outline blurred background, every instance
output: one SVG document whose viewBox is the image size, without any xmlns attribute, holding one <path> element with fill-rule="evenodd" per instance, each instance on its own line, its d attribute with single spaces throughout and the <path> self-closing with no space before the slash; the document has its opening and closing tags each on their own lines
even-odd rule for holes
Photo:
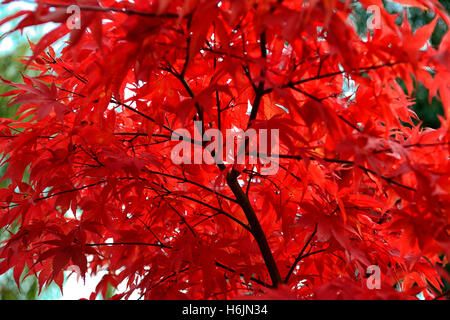
<svg viewBox="0 0 450 320">
<path fill-rule="evenodd" d="M 0 276 L 0 300 L 9 299 L 26 299 L 30 300 L 41 299 L 73 299 L 88 298 L 103 274 L 92 277 L 87 276 L 85 283 L 74 276 L 67 275 L 64 284 L 62 293 L 54 283 L 39 293 L 36 279 L 33 275 L 20 280 L 20 291 L 13 278 L 11 269 L 8 272 Z M 21 34 L 17 32 L 8 35 L 8 31 L 15 27 L 16 21 L 11 21 L 0 27 L 0 75 L 7 80 L 14 82 L 21 82 L 21 74 L 34 75 L 31 71 L 25 69 L 19 60 L 30 54 L 28 40 L 34 43 L 38 41 L 39 37 L 55 27 L 52 23 L 27 29 Z M 416 82 L 414 91 L 407 93 L 416 100 L 412 108 L 421 120 L 423 126 L 435 128 L 439 127 L 438 115 L 443 115 L 442 105 L 434 96 L 430 102 L 428 91 L 422 84 Z M 364 38 L 367 33 L 367 22 L 370 16 L 357 1 L 353 1 L 354 15 L 351 17 L 359 34 Z M 406 8 L 407 16 L 414 30 L 430 22 L 434 17 L 434 13 L 422 11 L 416 8 Z M 0 20 L 20 10 L 32 10 L 34 6 L 33 2 L 18 1 L 8 4 L 0 4 Z M 448 28 L 443 21 L 439 20 L 429 42 L 433 47 L 437 47 Z M 0 97 L 0 118 L 13 118 L 18 106 L 8 106 L 8 97 Z M 387 9 L 392 13 L 400 13 L 398 24 L 404 19 L 404 7 L 393 2 L 383 1 Z M 9 237 L 9 232 L 0 229 L 0 242 Z M 440 293 L 450 289 L 450 285 L 444 281 L 444 287 L 435 289 Z M 444 7 L 450 12 L 450 0 L 440 0 Z M 0 95 L 11 89 L 6 86 L 0 84 Z M 352 91 L 351 84 L 346 83 L 342 91 Z M 61 41 L 54 46 L 56 51 L 65 43 Z M 111 287 L 106 297 L 97 298 L 107 298 L 115 292 Z M 0 167 L 0 177 L 4 173 L 5 168 Z M 7 186 L 7 181 L 0 184 L 0 188 Z M 450 273 L 450 265 L 445 265 L 446 270 Z M 402 79 L 397 79 L 404 89 Z M 13 227 L 10 231 L 15 232 Z"/>
</svg>

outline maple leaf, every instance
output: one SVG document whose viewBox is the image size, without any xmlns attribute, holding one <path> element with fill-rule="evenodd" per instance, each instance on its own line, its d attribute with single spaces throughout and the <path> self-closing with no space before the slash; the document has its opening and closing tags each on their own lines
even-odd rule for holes
<svg viewBox="0 0 450 320">
<path fill-rule="evenodd" d="M 17 95 L 11 102 L 11 104 L 28 104 L 37 105 L 36 110 L 36 116 L 38 120 L 41 120 L 49 114 L 53 108 L 53 110 L 58 118 L 62 120 L 64 116 L 64 112 L 68 109 L 66 105 L 58 101 L 56 85 L 53 82 L 49 87 L 38 80 L 23 75 L 24 84 L 16 84 L 0 77 L 0 79 L 4 84 L 15 87 L 20 89 L 20 91 L 13 91 L 12 94 Z"/>
<path fill-rule="evenodd" d="M 62 288 L 65 270 L 84 278 L 104 269 L 105 273 L 89 298 L 105 297 L 109 286 L 126 288 L 111 299 L 129 299 L 134 292 L 147 299 L 416 299 L 420 293 L 428 300 L 444 296 L 438 290 L 448 276 L 441 268 L 450 258 L 449 214 L 450 202 L 449 113 L 450 109 L 449 62 L 450 33 L 445 33 L 439 47 L 426 46 L 439 20 L 449 23 L 449 16 L 435 0 L 403 0 L 398 3 L 434 11 L 437 17 L 414 32 L 406 19 L 401 23 L 383 7 L 383 1 L 361 0 L 362 6 L 379 5 L 383 27 L 361 37 L 349 21 L 355 7 L 351 2 L 334 0 L 305 2 L 293 1 L 182 0 L 162 1 L 63 0 L 52 3 L 38 1 L 35 10 L 24 10 L 0 20 L 0 26 L 18 20 L 12 32 L 51 21 L 57 25 L 32 46 L 33 54 L 22 62 L 38 73 L 17 83 L 0 78 L 12 90 L 3 94 L 19 107 L 13 119 L 0 119 L 0 165 L 6 169 L 0 181 L 9 184 L 0 191 L 0 227 L 10 235 L 0 246 L 0 275 L 14 267 L 13 276 L 19 285 L 23 270 L 38 277 L 39 291 L 54 281 Z M 444 111 L 439 129 L 424 128 L 410 108 L 414 99 L 396 81 L 401 78 L 411 94 L 417 81 L 426 85 L 432 97 L 443 101 Z M 244 163 L 237 163 L 236 147 L 226 149 L 230 133 L 244 132 Z M 75 3 L 81 10 L 81 29 L 69 31 L 67 7 Z M 368 288 L 369 270 L 380 270 L 379 289 Z M 175 161 L 172 153 L 183 139 L 183 161 Z M 66 40 L 61 51 L 56 52 L 50 45 Z M 256 140 L 264 153 L 251 152 Z M 268 164 L 276 165 L 277 170 L 265 175 Z M 222 150 L 225 162 L 214 161 Z"/>
</svg>

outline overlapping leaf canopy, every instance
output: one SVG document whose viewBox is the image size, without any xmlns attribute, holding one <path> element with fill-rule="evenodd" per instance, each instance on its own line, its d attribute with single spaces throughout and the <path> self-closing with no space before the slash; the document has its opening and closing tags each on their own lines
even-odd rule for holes
<svg viewBox="0 0 450 320">
<path fill-rule="evenodd" d="M 128 297 L 136 290 L 144 298 L 229 298 L 245 294 L 281 298 L 414 298 L 420 292 L 427 298 L 436 298 L 444 273 L 440 267 L 449 257 L 450 164 L 449 159 L 449 33 L 445 35 L 438 48 L 426 45 L 438 19 L 450 22 L 439 2 L 430 0 L 404 0 L 396 2 L 435 11 L 436 19 L 413 33 L 406 19 L 399 25 L 383 8 L 382 1 L 360 0 L 362 6 L 377 5 L 381 8 L 381 27 L 360 38 L 350 20 L 352 1 L 323 0 L 317 1 L 164 0 L 160 1 L 58 0 L 37 2 L 35 11 L 21 11 L 13 17 L 20 19 L 17 29 L 52 21 L 59 25 L 33 47 L 33 56 L 25 63 L 41 72 L 37 78 L 23 77 L 22 85 L 2 80 L 13 88 L 12 103 L 21 103 L 15 120 L 0 119 L 2 163 L 8 167 L 2 180 L 10 179 L 8 188 L 0 189 L 0 227 L 7 227 L 17 221 L 21 227 L 0 249 L 0 274 L 13 267 L 17 280 L 26 265 L 38 278 L 41 287 L 53 281 L 62 286 L 63 270 L 72 270 L 82 275 L 108 269 L 95 292 L 105 294 L 108 284 L 127 283 L 127 291 L 115 298 Z M 262 176 L 259 165 L 174 165 L 169 154 L 176 143 L 170 139 L 173 130 L 182 127 L 194 132 L 194 120 L 202 121 L 204 128 L 230 129 L 235 128 L 280 129 L 280 169 L 276 175 Z M 409 107 L 412 102 L 395 79 L 402 78 L 411 93 L 415 78 L 443 103 L 445 115 L 439 129 L 421 128 Z M 382 289 L 368 290 L 364 273 L 371 264 L 381 268 Z M 81 8 L 81 30 L 68 29 L 66 8 L 73 3 Z M 50 46 L 62 38 L 68 43 L 59 55 Z M 352 81 L 355 91 L 342 90 L 346 81 Z M 30 173 L 29 184 L 23 181 L 25 171 Z"/>
</svg>

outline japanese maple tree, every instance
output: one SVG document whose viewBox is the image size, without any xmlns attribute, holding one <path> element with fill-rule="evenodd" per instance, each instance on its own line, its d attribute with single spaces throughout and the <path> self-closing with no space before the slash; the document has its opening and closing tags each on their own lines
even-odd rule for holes
<svg viewBox="0 0 450 320">
<path fill-rule="evenodd" d="M 134 291 L 146 299 L 227 299 L 237 297 L 296 299 L 415 299 L 420 292 L 427 299 L 439 298 L 446 265 L 450 256 L 450 119 L 450 36 L 447 32 L 437 49 L 427 43 L 439 18 L 449 25 L 450 18 L 437 0 L 401 0 L 396 2 L 435 12 L 435 20 L 413 32 L 406 18 L 401 22 L 385 10 L 381 0 L 359 0 L 364 8 L 374 5 L 380 8 L 380 26 L 360 36 L 349 18 L 353 13 L 353 1 L 235 0 L 36 0 L 36 9 L 22 11 L 1 21 L 0 25 L 20 19 L 14 31 L 49 22 L 57 25 L 32 47 L 33 55 L 23 61 L 29 68 L 40 71 L 37 77 L 24 76 L 21 84 L 0 80 L 10 87 L 11 105 L 21 104 L 14 119 L 0 119 L 1 164 L 8 167 L 1 180 L 11 182 L 0 191 L 0 226 L 12 234 L 0 247 L 0 275 L 13 267 L 17 283 L 24 270 L 37 276 L 41 288 L 53 281 L 62 287 L 65 270 L 84 276 L 106 271 L 91 298 L 105 293 L 109 285 L 126 284 L 126 290 L 114 298 L 129 298 Z M 180 127 L 190 133 L 215 128 L 224 134 L 228 128 L 279 130 L 278 172 L 263 175 L 264 158 L 255 163 L 174 163 L 171 154 L 179 139 L 171 139 Z M 410 109 L 415 82 L 420 82 L 445 106 L 439 129 L 424 128 Z M 381 286 L 374 288 L 367 285 L 367 272 L 375 266 L 380 270 Z M 75 4 L 81 13 L 79 29 L 68 23 L 73 12 L 66 9 Z M 191 139 L 186 141 L 208 153 L 208 141 Z M 57 40 L 67 43 L 58 54 L 52 46 Z M 407 94 L 397 82 L 398 77 L 405 81 Z M 345 90 L 350 82 L 355 89 Z"/>
</svg>

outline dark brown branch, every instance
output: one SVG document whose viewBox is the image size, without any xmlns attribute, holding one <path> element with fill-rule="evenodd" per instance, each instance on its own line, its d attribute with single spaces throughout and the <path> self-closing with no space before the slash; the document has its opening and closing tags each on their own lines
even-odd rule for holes
<svg viewBox="0 0 450 320">
<path fill-rule="evenodd" d="M 20 136 L 21 135 L 0 135 L 0 138 L 16 138 Z M 52 139 L 55 137 L 51 136 L 37 136 L 37 138 L 44 139 Z"/>
<path fill-rule="evenodd" d="M 180 197 L 194 202 L 198 203 L 211 209 L 215 211 L 220 214 L 224 215 L 234 221 L 240 225 L 245 229 L 250 232 L 251 232 L 251 228 L 247 225 L 238 219 L 227 213 L 222 210 L 208 204 L 200 200 L 193 198 L 189 196 L 184 195 L 180 195 Z"/>
<path fill-rule="evenodd" d="M 161 68 L 164 70 L 168 72 L 177 78 L 181 83 L 191 98 L 191 99 L 195 99 L 195 95 L 184 76 L 185 69 L 187 65 L 187 61 L 186 60 L 184 65 L 182 73 L 177 72 L 170 64 L 165 68 Z M 201 134 L 203 135 L 205 131 L 204 126 L 204 116 L 203 109 L 198 102 L 194 102 L 194 105 L 196 108 L 198 116 L 198 121 L 202 122 L 201 123 L 201 128 L 198 128 L 201 130 Z M 185 57 L 188 58 L 190 57 Z"/>
<path fill-rule="evenodd" d="M 247 127 L 248 129 L 256 118 L 262 98 L 265 93 L 264 91 L 265 81 L 264 82 L 265 73 L 264 71 L 265 65 L 261 71 L 261 79 L 262 79 L 259 83 L 255 91 L 255 97 L 253 102 L 251 111 Z M 265 59 L 267 57 L 266 40 L 266 35 L 265 31 L 263 31 L 260 36 L 260 43 L 261 57 Z M 255 86 L 252 82 L 252 86 L 255 87 Z"/>
<path fill-rule="evenodd" d="M 254 277 L 250 277 L 250 280 L 265 287 L 270 288 L 271 286 L 265 282 Z M 225 270 L 229 271 L 233 273 L 236 273 L 236 270 L 233 269 L 224 265 L 217 261 L 215 261 L 216 266 Z M 243 276 L 242 272 L 240 275 Z"/>
<path fill-rule="evenodd" d="M 105 246 L 124 245 L 128 245 L 137 246 L 135 245 L 144 246 L 148 246 L 159 247 L 163 248 L 172 249 L 172 247 L 164 245 L 165 244 L 160 243 L 156 244 L 157 243 L 151 243 L 133 242 L 116 242 L 112 243 L 95 243 L 83 244 L 86 246 Z"/>
<path fill-rule="evenodd" d="M 82 5 L 77 6 L 82 10 L 87 11 L 108 12 L 112 12 L 121 13 L 129 15 L 136 15 L 151 18 L 163 18 L 176 19 L 180 18 L 180 15 L 175 13 L 169 13 L 159 14 L 148 12 L 138 11 L 131 9 L 118 8 L 106 7 L 101 7 Z M 60 8 L 66 8 L 70 6 L 70 4 L 50 3 L 43 3 L 43 5 L 51 7 Z"/>
<path fill-rule="evenodd" d="M 445 297 L 448 299 L 450 296 L 450 289 L 446 290 L 442 293 L 434 298 L 433 300 L 437 300 Z"/>
<path fill-rule="evenodd" d="M 254 210 L 253 209 L 247 196 L 242 189 L 237 180 L 239 172 L 232 169 L 227 175 L 227 183 L 234 194 L 238 202 L 245 214 L 250 226 L 252 235 L 253 235 L 257 243 L 267 268 L 272 281 L 272 285 L 275 287 L 282 283 L 281 276 L 273 256 L 266 237 Z"/>
<path fill-rule="evenodd" d="M 81 187 L 68 190 L 66 190 L 54 193 L 53 194 L 38 198 L 32 200 L 35 201 L 39 201 L 43 200 L 59 195 L 63 194 L 77 191 L 81 190 L 107 182 L 104 180 L 99 181 L 99 182 L 87 185 Z"/>
<path fill-rule="evenodd" d="M 160 239 L 150 227 L 151 226 L 147 226 L 149 225 L 143 221 L 140 217 L 134 214 L 132 214 L 132 216 L 142 223 L 147 230 L 151 233 L 160 244 L 164 244 L 163 243 Z"/>
<path fill-rule="evenodd" d="M 194 236 L 195 237 L 197 236 L 196 233 L 192 227 L 187 221 L 185 217 L 174 207 L 166 200 L 164 196 L 162 198 L 167 204 L 180 218 L 183 223 L 187 226 L 189 230 Z M 160 194 L 156 189 L 153 189 L 159 196 Z"/>
<path fill-rule="evenodd" d="M 349 121 L 344 117 L 341 115 L 337 115 L 338 117 L 348 125 L 359 132 L 361 132 L 361 129 L 359 128 L 355 125 Z"/>
<path fill-rule="evenodd" d="M 240 225 L 246 230 L 250 232 L 251 232 L 250 227 L 238 219 L 220 209 L 213 206 L 205 202 L 195 198 L 185 195 L 177 195 L 178 197 L 192 201 L 202 205 L 214 211 L 227 217 Z M 163 186 L 157 185 L 162 188 L 165 189 L 166 193 L 169 194 L 172 192 Z M 146 189 L 150 189 L 156 192 L 155 188 L 149 187 L 145 187 Z"/>
<path fill-rule="evenodd" d="M 430 147 L 439 146 L 450 145 L 450 142 L 439 142 L 437 143 L 416 143 L 414 144 L 400 145 L 404 148 L 411 148 L 416 147 L 420 148 L 425 147 Z M 387 152 L 392 151 L 391 148 L 385 148 L 387 149 L 378 150 L 374 150 L 373 153 L 375 154 L 383 152 Z"/>
<path fill-rule="evenodd" d="M 179 75 L 182 78 L 184 78 L 189 62 L 190 58 L 191 37 L 190 35 L 191 19 L 192 18 L 189 18 L 187 22 L 187 31 L 188 35 L 186 41 L 187 46 L 186 47 L 186 55 L 184 63 L 182 70 Z"/>
<path fill-rule="evenodd" d="M 154 288 L 162 283 L 175 276 L 178 274 L 182 273 L 190 269 L 188 268 L 190 267 L 186 267 L 177 272 L 173 272 L 173 273 L 167 276 L 160 280 L 148 289 L 149 290 L 150 290 Z M 139 300 L 140 299 L 145 295 L 146 291 L 140 296 Z"/>
<path fill-rule="evenodd" d="M 163 198 L 171 209 L 178 215 L 183 222 L 188 228 L 192 234 L 196 237 L 197 236 L 195 231 L 192 226 L 188 223 L 185 217 L 173 206 L 164 198 Z"/>
<path fill-rule="evenodd" d="M 403 188 L 412 191 L 417 191 L 416 189 L 407 185 L 405 185 L 393 179 L 394 178 L 384 176 L 379 174 L 373 170 L 360 165 L 357 167 L 365 172 L 373 174 L 380 177 L 381 178 L 389 183 Z M 321 158 L 309 157 L 310 160 L 321 160 L 327 162 L 345 164 L 351 165 L 355 166 L 355 162 L 349 160 L 345 160 L 329 158 Z M 299 160 L 303 159 L 303 157 L 299 155 L 278 155 L 279 158 L 292 159 Z"/>
<path fill-rule="evenodd" d="M 304 83 L 312 81 L 344 74 L 347 71 L 335 71 L 337 72 L 333 72 L 316 76 L 308 78 L 295 81 L 290 81 L 284 85 L 283 84 L 280 88 L 284 89 L 285 88 L 291 88 L 294 86 Z M 373 70 L 384 67 L 389 67 L 401 63 L 401 61 L 396 62 L 388 63 L 372 66 L 359 68 L 351 71 L 351 73 L 358 72 Z M 268 93 L 272 92 L 274 88 L 269 88 L 265 90 L 264 89 L 264 93 Z"/>
<path fill-rule="evenodd" d="M 189 141 L 190 143 L 202 145 L 202 142 L 196 141 L 188 137 L 181 135 L 167 126 L 159 123 L 153 118 L 150 116 L 114 98 L 111 98 L 110 103 L 113 103 L 122 106 L 127 109 L 158 125 L 179 137 L 183 138 L 184 141 Z M 57 86 L 58 89 L 65 92 L 69 93 L 85 98 L 86 96 L 82 94 Z M 146 134 L 141 134 L 141 133 L 138 135 L 148 135 Z"/>
<path fill-rule="evenodd" d="M 210 192 L 230 201 L 233 202 L 237 203 L 238 202 L 234 199 L 230 197 L 215 191 L 212 189 L 194 181 L 190 180 L 185 177 L 182 178 L 177 176 L 161 172 L 150 170 L 146 170 L 144 171 L 153 174 L 159 175 L 178 180 L 182 183 L 188 183 L 199 187 Z"/>
<path fill-rule="evenodd" d="M 313 238 L 317 232 L 317 223 L 313 232 L 310 236 L 298 255 L 294 262 L 290 268 L 284 280 L 284 283 L 288 283 L 289 279 L 294 271 L 298 263 L 302 260 L 303 256 L 304 253 L 306 249 L 311 242 Z"/>
</svg>

